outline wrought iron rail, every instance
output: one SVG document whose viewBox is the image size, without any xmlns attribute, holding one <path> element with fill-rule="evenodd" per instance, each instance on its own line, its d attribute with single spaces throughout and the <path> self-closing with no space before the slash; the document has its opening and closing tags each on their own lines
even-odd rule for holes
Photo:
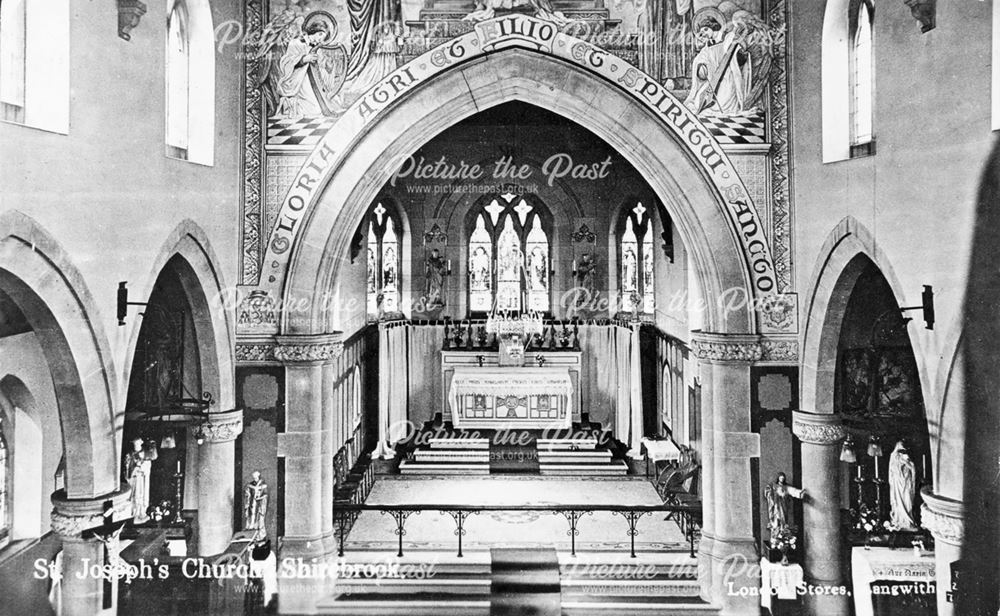
<svg viewBox="0 0 1000 616">
<path fill-rule="evenodd" d="M 570 527 L 567 533 L 571 540 L 571 554 L 576 556 L 576 537 L 580 534 L 578 523 L 584 515 L 591 515 L 595 512 L 609 512 L 623 517 L 628 525 L 627 535 L 630 539 L 630 556 L 635 559 L 635 538 L 639 533 L 637 526 L 640 519 L 646 515 L 664 513 L 678 516 L 685 522 L 681 526 L 689 545 L 690 557 L 695 558 L 695 537 L 701 525 L 701 507 L 696 505 L 456 505 L 430 504 L 369 505 L 336 504 L 333 513 L 338 526 L 339 543 L 338 556 L 344 556 L 345 535 L 360 514 L 366 512 L 378 512 L 382 515 L 391 515 L 396 525 L 395 533 L 398 538 L 398 557 L 403 557 L 403 537 L 406 533 L 405 527 L 406 521 L 411 515 L 426 512 L 436 512 L 450 515 L 457 526 L 454 534 L 458 537 L 458 558 L 463 556 L 463 537 L 466 533 L 465 522 L 469 515 L 497 512 L 547 512 L 565 517 Z"/>
</svg>

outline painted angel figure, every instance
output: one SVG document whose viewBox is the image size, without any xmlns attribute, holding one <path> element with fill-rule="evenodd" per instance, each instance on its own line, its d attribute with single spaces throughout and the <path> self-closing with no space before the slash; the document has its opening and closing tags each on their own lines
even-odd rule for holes
<svg viewBox="0 0 1000 616">
<path fill-rule="evenodd" d="M 562 12 L 556 11 L 552 4 L 551 0 L 477 0 L 475 9 L 462 19 L 466 21 L 480 22 L 493 18 L 498 10 L 505 11 L 526 8 L 531 9 L 535 17 L 552 22 L 560 26 L 570 23 L 570 21 Z"/>
<path fill-rule="evenodd" d="M 268 116 L 292 118 L 336 115 L 340 108 L 333 102 L 342 88 L 347 72 L 347 52 L 343 45 L 334 42 L 337 35 L 337 22 L 329 13 L 317 10 L 304 17 L 289 8 L 266 26 L 256 58 L 259 62 L 258 82 L 266 102 Z"/>
<path fill-rule="evenodd" d="M 773 62 L 774 33 L 761 19 L 746 11 L 737 11 L 730 22 L 724 26 L 712 15 L 696 22 L 697 38 L 702 47 L 694 58 L 692 70 L 692 87 L 684 104 L 698 114 L 737 115 L 759 111 L 761 98 L 766 87 Z"/>
</svg>

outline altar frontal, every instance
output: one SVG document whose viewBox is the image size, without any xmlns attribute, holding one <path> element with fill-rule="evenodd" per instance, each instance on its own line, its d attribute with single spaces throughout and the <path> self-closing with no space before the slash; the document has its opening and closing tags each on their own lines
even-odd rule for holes
<svg viewBox="0 0 1000 616">
<path fill-rule="evenodd" d="M 568 368 L 562 367 L 484 368 L 474 367 L 456 367 L 449 392 L 449 401 L 454 425 L 459 428 L 501 429 L 566 429 L 571 427 L 573 386 Z"/>
</svg>

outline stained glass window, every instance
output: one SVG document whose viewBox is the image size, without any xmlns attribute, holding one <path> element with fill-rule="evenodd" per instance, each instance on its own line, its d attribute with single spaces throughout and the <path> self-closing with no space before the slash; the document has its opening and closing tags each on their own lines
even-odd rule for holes
<svg viewBox="0 0 1000 616">
<path fill-rule="evenodd" d="M 851 22 L 852 26 L 851 57 L 851 145 L 857 145 L 871 142 L 873 138 L 872 111 L 874 88 L 873 61 L 873 34 L 872 23 L 874 7 L 870 0 L 856 0 L 852 4 Z"/>
<path fill-rule="evenodd" d="M 469 307 L 471 312 L 488 312 L 494 308 L 517 312 L 528 309 L 543 312 L 550 311 L 550 244 L 547 230 L 547 212 L 542 205 L 534 205 L 527 200 L 506 193 L 472 210 L 470 214 L 473 225 L 470 232 L 468 257 L 469 261 Z"/>
<path fill-rule="evenodd" d="M 647 209 L 639 202 L 634 208 L 626 208 L 619 223 L 620 251 L 620 291 L 621 311 L 626 312 L 633 312 L 637 309 L 643 313 L 648 314 L 655 312 L 655 302 L 654 247 L 652 219 Z"/>
<path fill-rule="evenodd" d="M 401 263 L 400 256 L 402 240 L 398 219 L 381 203 L 377 203 L 368 216 L 367 232 L 367 311 L 370 319 L 377 319 L 387 314 L 400 313 L 401 283 L 400 275 Z"/>
<path fill-rule="evenodd" d="M 497 282 L 497 308 L 501 310 L 511 310 L 516 311 L 521 309 L 521 285 L 523 256 L 518 235 L 515 231 L 513 220 L 508 215 L 505 219 L 498 241 L 497 252 L 497 265 L 498 269 Z"/>
<path fill-rule="evenodd" d="M 484 216 L 481 214 L 477 217 L 476 226 L 470 238 L 469 255 L 470 310 L 477 312 L 488 312 L 492 307 L 492 239 L 486 228 Z"/>
</svg>

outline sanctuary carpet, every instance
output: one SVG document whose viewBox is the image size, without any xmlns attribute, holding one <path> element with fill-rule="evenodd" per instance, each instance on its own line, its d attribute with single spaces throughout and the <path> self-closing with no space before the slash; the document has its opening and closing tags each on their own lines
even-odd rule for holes
<svg viewBox="0 0 1000 616">
<path fill-rule="evenodd" d="M 423 504 L 428 505 L 657 505 L 662 503 L 651 483 L 640 478 L 545 478 L 515 475 L 493 475 L 477 477 L 434 476 L 379 478 L 366 502 L 371 505 Z M 468 516 L 464 524 L 463 549 L 467 552 L 488 552 L 493 548 L 527 548 L 550 547 L 569 554 L 571 546 L 568 521 L 563 515 L 550 511 L 484 512 Z M 410 515 L 405 522 L 404 551 L 457 551 L 456 525 L 446 512 L 425 511 Z M 622 516 L 607 512 L 595 512 L 581 516 L 578 525 L 577 550 L 628 553 L 630 543 L 628 521 Z M 345 541 L 346 552 L 361 550 L 397 551 L 398 542 L 394 518 L 377 512 L 363 512 L 357 520 Z M 674 521 L 664 520 L 665 514 L 650 514 L 642 517 L 637 524 L 636 551 L 686 552 L 690 547 Z"/>
</svg>

